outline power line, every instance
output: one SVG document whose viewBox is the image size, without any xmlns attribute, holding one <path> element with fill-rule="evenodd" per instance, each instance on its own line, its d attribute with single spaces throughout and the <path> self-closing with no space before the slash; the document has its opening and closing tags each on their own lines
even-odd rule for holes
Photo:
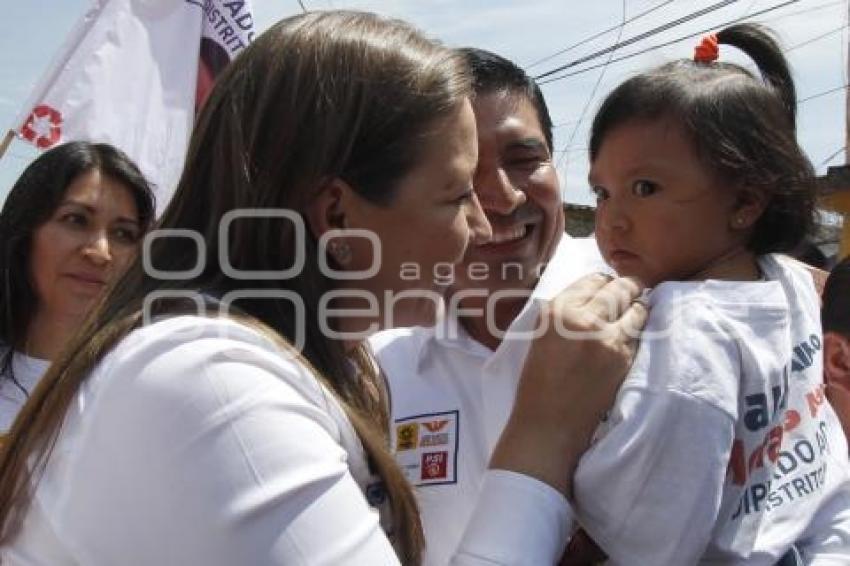
<svg viewBox="0 0 850 566">
<path fill-rule="evenodd" d="M 571 120 L 569 121 L 561 122 L 553 125 L 552 127 L 553 129 L 570 125 L 577 123 L 580 120 Z"/>
<path fill-rule="evenodd" d="M 772 18 L 762 20 L 761 23 L 766 23 L 783 20 L 795 16 L 805 14 L 842 4 L 846 4 L 846 0 L 838 0 L 836 1 L 828 2 L 802 10 L 791 12 Z"/>
<path fill-rule="evenodd" d="M 821 40 L 845 29 L 850 27 L 850 23 L 846 23 L 839 27 L 814 37 L 783 49 L 782 52 L 786 54 L 799 48 L 803 47 Z M 743 67 L 751 71 L 758 72 L 757 66 L 754 62 L 750 62 L 743 65 Z M 848 0 L 842 0 L 843 3 Z M 842 55 L 845 53 L 842 49 Z"/>
<path fill-rule="evenodd" d="M 736 18 L 725 22 L 718 25 L 679 37 L 673 40 L 658 44 L 645 49 L 612 59 L 610 62 L 615 63 L 641 55 L 651 51 L 672 45 L 680 42 L 730 25 L 751 17 L 755 17 L 784 7 L 800 1 L 801 0 L 788 0 L 777 5 L 759 11 L 745 18 Z M 569 77 L 585 73 L 603 66 L 602 64 L 598 64 L 568 73 L 546 80 L 540 82 L 541 85 L 552 83 Z"/>
<path fill-rule="evenodd" d="M 564 148 L 555 150 L 556 153 L 570 153 L 585 152 L 589 151 L 589 146 L 565 146 Z"/>
<path fill-rule="evenodd" d="M 810 39 L 794 45 L 782 51 L 786 53 L 813 43 L 837 33 L 847 28 L 849 24 L 845 23 L 843 25 Z"/>
<path fill-rule="evenodd" d="M 529 69 L 551 59 L 568 52 L 591 41 L 618 29 L 622 30 L 622 26 L 637 20 L 673 2 L 675 0 L 665 0 L 659 4 L 636 15 L 626 20 L 622 23 L 613 26 L 575 43 L 552 54 L 529 64 L 524 68 Z"/>
<path fill-rule="evenodd" d="M 609 64 L 615 52 L 611 51 L 605 65 L 602 69 L 583 108 L 567 142 L 568 147 L 571 145 L 581 125 L 589 107 L 594 98 L 607 69 L 608 62 Z M 615 43 L 619 43 L 626 24 L 626 0 L 622 1 L 622 19 Z M 562 163 L 568 153 L 562 152 L 556 164 L 556 167 Z"/>
<path fill-rule="evenodd" d="M 599 57 L 667 30 L 737 2 L 741 0 L 722 0 L 722 1 L 657 27 L 626 40 L 610 46 L 536 76 L 535 79 L 539 80 L 547 77 L 564 70 Z"/>
<path fill-rule="evenodd" d="M 830 162 L 836 157 L 840 154 L 844 152 L 846 148 L 846 145 L 840 148 L 830 155 L 830 156 L 826 158 L 820 163 L 818 167 L 822 167 Z"/>
<path fill-rule="evenodd" d="M 821 40 L 850 27 L 850 23 L 846 23 L 841 26 L 809 39 L 788 47 L 781 51 L 786 54 L 799 48 L 803 47 Z M 752 71 L 757 69 L 756 63 L 751 62 L 742 66 Z M 843 49 L 841 53 L 844 53 Z"/>
<path fill-rule="evenodd" d="M 651 46 L 642 50 L 611 59 L 610 63 L 614 63 L 629 59 L 646 53 L 651 51 L 672 45 L 691 38 L 705 34 L 741 21 L 747 18 L 736 18 L 715 26 L 685 35 L 672 40 Z M 558 81 L 566 78 L 584 73 L 603 66 L 603 64 L 597 64 L 542 81 L 539 84 L 543 85 Z M 747 17 L 755 17 L 784 7 L 798 2 L 801 0 L 788 0 L 777 5 L 764 9 L 753 14 Z"/>
<path fill-rule="evenodd" d="M 770 18 L 762 21 L 767 22 L 777 21 L 804 14 L 836 6 L 837 4 L 846 5 L 849 0 L 838 0 L 818 5 L 807 9 L 790 12 L 774 18 Z M 850 27 L 850 17 L 846 16 L 844 17 L 849 20 L 843 26 L 834 29 L 810 39 L 794 45 L 790 46 L 783 50 L 784 54 L 825 38 L 833 34 Z M 580 120 L 571 120 L 562 122 L 553 125 L 553 129 L 576 124 Z M 609 28 L 600 34 L 609 32 L 618 28 L 619 24 Z M 757 0 L 754 0 L 750 5 L 746 11 L 747 16 Z M 842 68 L 846 75 L 846 65 L 842 64 Z M 746 67 L 753 68 L 755 64 L 747 64 Z M 627 20 L 627 23 L 636 19 L 637 16 Z M 847 54 L 842 50 L 842 56 Z M 557 150 L 556 153 L 558 153 L 563 150 Z"/>
<path fill-rule="evenodd" d="M 759 0 L 752 0 L 742 14 L 741 17 L 747 17 L 751 11 L 753 7 L 757 4 Z"/>
<path fill-rule="evenodd" d="M 798 99 L 797 104 L 799 105 L 814 99 L 819 98 L 826 95 L 846 89 L 850 85 L 846 84 L 845 85 L 837 87 L 800 99 Z"/>
</svg>

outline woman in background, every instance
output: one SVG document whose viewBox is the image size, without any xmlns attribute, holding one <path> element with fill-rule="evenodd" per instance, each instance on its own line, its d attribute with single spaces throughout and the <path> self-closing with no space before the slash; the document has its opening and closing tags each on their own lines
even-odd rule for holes
<svg viewBox="0 0 850 566">
<path fill-rule="evenodd" d="M 0 289 L 0 436 L 8 430 L 18 411 L 49 365 L 81 325 L 83 320 L 106 288 L 127 265 L 137 252 L 141 238 L 153 219 L 154 209 L 152 190 L 136 166 L 124 153 L 109 145 L 84 142 L 69 142 L 45 152 L 26 168 L 8 195 L 0 215 L 0 274 L 2 278 Z"/>
</svg>

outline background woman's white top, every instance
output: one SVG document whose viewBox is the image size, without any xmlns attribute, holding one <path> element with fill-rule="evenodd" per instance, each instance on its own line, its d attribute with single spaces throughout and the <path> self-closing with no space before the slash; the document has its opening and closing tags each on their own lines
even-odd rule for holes
<svg viewBox="0 0 850 566">
<path fill-rule="evenodd" d="M 395 565 L 398 561 L 379 523 L 379 515 L 362 495 L 372 480 L 358 438 L 336 402 L 306 369 L 253 329 L 228 320 L 183 316 L 160 321 L 131 333 L 100 362 L 73 402 L 18 538 L 0 551 L 3 565 L 206 565 Z M 485 484 L 478 521 L 472 524 L 455 564 L 499 564 L 514 554 L 520 525 L 535 523 L 555 492 L 535 480 L 507 472 L 494 472 Z M 551 563 L 555 550 L 546 541 L 558 539 L 543 528 L 526 533 L 527 564 Z"/>
<path fill-rule="evenodd" d="M 19 352 L 13 352 L 12 357 L 12 372 L 14 376 L 14 382 L 7 372 L 0 374 L 0 436 L 8 431 L 21 408 L 27 400 L 27 394 L 33 390 L 42 376 L 50 365 L 49 361 L 28 356 Z M 8 347 L 0 345 L 0 358 L 4 357 L 8 351 Z"/>
</svg>

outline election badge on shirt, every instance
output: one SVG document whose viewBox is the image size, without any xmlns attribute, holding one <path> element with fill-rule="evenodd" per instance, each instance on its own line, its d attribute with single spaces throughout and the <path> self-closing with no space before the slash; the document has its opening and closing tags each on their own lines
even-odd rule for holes
<svg viewBox="0 0 850 566">
<path fill-rule="evenodd" d="M 457 410 L 445 412 L 420 415 L 395 420 L 393 428 L 393 435 L 396 460 L 404 472 L 409 482 L 415 486 L 434 485 L 456 483 L 457 475 L 456 466 L 458 446 L 458 422 L 459 414 Z"/>
</svg>

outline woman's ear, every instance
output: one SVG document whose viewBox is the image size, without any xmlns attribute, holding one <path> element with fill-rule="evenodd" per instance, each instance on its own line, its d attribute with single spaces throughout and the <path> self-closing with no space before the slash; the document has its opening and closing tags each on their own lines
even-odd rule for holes
<svg viewBox="0 0 850 566">
<path fill-rule="evenodd" d="M 348 266 L 352 261 L 354 253 L 352 245 L 347 238 L 337 232 L 348 228 L 351 223 L 349 219 L 355 200 L 356 194 L 348 183 L 336 177 L 322 185 L 313 199 L 308 205 L 306 214 L 312 236 L 319 242 L 320 253 L 327 253 L 336 261 L 339 266 Z"/>
<path fill-rule="evenodd" d="M 747 230 L 753 227 L 761 216 L 767 205 L 767 195 L 762 191 L 747 187 L 742 187 L 737 189 L 736 196 L 730 217 L 730 228 L 734 231 Z"/>
<path fill-rule="evenodd" d="M 351 188 L 346 182 L 337 177 L 324 183 L 307 207 L 306 216 L 310 231 L 316 239 L 320 238 L 323 234 L 330 230 L 344 229 L 347 225 L 346 214 L 346 205 Z"/>
</svg>

